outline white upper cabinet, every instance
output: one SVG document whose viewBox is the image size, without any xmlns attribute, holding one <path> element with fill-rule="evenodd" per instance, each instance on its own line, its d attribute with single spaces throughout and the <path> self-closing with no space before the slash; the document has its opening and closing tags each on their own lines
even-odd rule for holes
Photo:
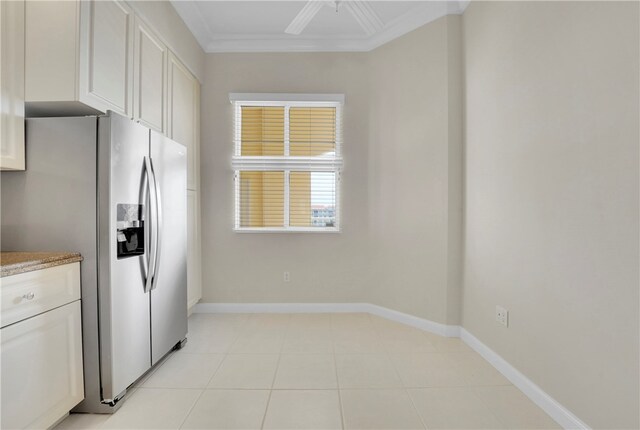
<svg viewBox="0 0 640 430">
<path fill-rule="evenodd" d="M 0 6 L 0 102 L 0 170 L 25 170 L 24 99 L 24 39 L 25 17 L 25 1 L 1 1 Z"/>
<path fill-rule="evenodd" d="M 166 133 L 167 113 L 167 79 L 168 49 L 160 40 L 140 19 L 136 18 L 135 25 L 134 60 L 134 76 L 133 89 L 134 95 L 133 104 L 134 108 L 133 115 L 140 123 L 161 133 Z"/>
<path fill-rule="evenodd" d="M 131 87 L 133 68 L 133 33 L 134 15 L 132 9 L 122 1 L 101 1 L 81 2 L 80 15 L 80 80 L 80 101 L 101 111 L 111 110 L 130 117 L 132 113 L 133 92 Z"/>
<path fill-rule="evenodd" d="M 201 268 L 201 247 L 199 195 L 199 191 L 188 190 L 187 193 L 187 280 L 187 302 L 189 310 L 201 299 L 202 295 Z"/>
<path fill-rule="evenodd" d="M 25 67 L 25 96 L 27 116 L 56 115 L 92 114 L 112 110 L 128 117 L 132 117 L 133 44 L 134 13 L 125 2 L 110 0 L 100 1 L 45 1 L 27 2 L 26 12 Z"/>
<path fill-rule="evenodd" d="M 198 131 L 199 125 L 199 97 L 200 87 L 198 81 L 189 71 L 171 52 L 169 58 L 169 83 L 168 87 L 169 105 L 169 122 L 168 137 L 186 146 L 188 153 L 188 171 L 187 188 L 193 190 L 198 189 L 198 181 L 199 135 Z"/>
</svg>

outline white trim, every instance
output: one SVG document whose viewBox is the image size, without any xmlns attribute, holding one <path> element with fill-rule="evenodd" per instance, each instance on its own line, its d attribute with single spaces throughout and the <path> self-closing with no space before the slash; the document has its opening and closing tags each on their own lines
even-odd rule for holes
<svg viewBox="0 0 640 430">
<path fill-rule="evenodd" d="M 459 337 L 459 331 L 460 327 L 456 325 L 447 325 L 411 315 L 384 307 L 372 304 L 368 304 L 369 309 L 368 312 L 374 315 L 397 322 L 445 337 Z"/>
<path fill-rule="evenodd" d="M 341 157 L 326 157 L 320 156 L 316 157 L 280 156 L 232 156 L 231 166 L 233 170 L 283 171 L 281 170 L 308 171 L 320 171 L 331 172 L 342 169 L 343 165 L 343 161 Z"/>
<path fill-rule="evenodd" d="M 511 382 L 516 387 L 565 429 L 571 429 L 590 430 L 589 426 L 577 417 L 499 355 L 465 329 L 457 325 L 448 325 L 432 321 L 380 306 L 368 303 L 199 303 L 194 306 L 194 313 L 368 313 L 429 332 L 448 337 L 460 337 L 462 341 L 479 354 Z"/>
<path fill-rule="evenodd" d="M 345 94 L 318 94 L 296 93 L 229 93 L 229 98 L 230 102 L 257 102 L 260 106 L 264 106 L 266 102 L 303 102 L 304 107 L 312 103 L 317 103 L 322 104 L 328 101 L 333 107 L 335 103 L 340 103 L 344 104 L 345 100 Z"/>
<path fill-rule="evenodd" d="M 428 320 L 380 306 L 368 303 L 200 303 L 195 306 L 195 313 L 368 313 L 443 336 L 450 337 L 459 337 L 459 325 L 447 325 Z"/>
<path fill-rule="evenodd" d="M 359 36 L 340 34 L 297 35 L 265 33 L 257 34 L 215 33 L 204 20 L 196 2 L 170 0 L 173 6 L 194 35 L 205 52 L 212 53 L 239 52 L 365 52 L 370 51 L 403 35 L 421 26 L 447 15 L 462 14 L 469 3 L 469 0 L 453 0 L 445 2 L 427 1 L 385 24 L 381 30 L 370 36 Z"/>
<path fill-rule="evenodd" d="M 460 336 L 463 341 L 486 360 L 503 375 L 515 386 L 519 389 L 531 400 L 543 410 L 565 429 L 590 429 L 590 427 L 582 421 L 538 386 L 499 355 L 465 329 L 461 327 L 460 332 Z"/>
<path fill-rule="evenodd" d="M 340 233 L 340 229 L 337 227 L 294 227 L 291 226 L 287 227 L 237 227 L 232 230 L 236 233 Z"/>
</svg>

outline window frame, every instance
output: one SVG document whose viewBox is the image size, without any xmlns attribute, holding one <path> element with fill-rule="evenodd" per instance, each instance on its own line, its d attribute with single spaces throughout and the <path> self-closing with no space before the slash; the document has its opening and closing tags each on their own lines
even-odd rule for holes
<svg viewBox="0 0 640 430">
<path fill-rule="evenodd" d="M 340 184 L 343 165 L 342 152 L 342 119 L 344 100 L 344 94 L 288 94 L 266 93 L 230 93 L 229 97 L 233 107 L 233 141 L 234 147 L 231 165 L 234 176 L 234 232 L 243 233 L 339 233 L 341 229 L 341 217 Z M 335 225 L 331 227 L 300 227 L 290 226 L 290 172 L 335 172 Z M 284 188 L 283 227 L 240 227 L 240 171 L 282 171 L 284 176 Z M 336 109 L 335 138 L 335 150 L 333 157 L 311 156 L 290 156 L 289 110 L 293 107 L 332 107 Z M 270 107 L 284 107 L 284 150 L 282 156 L 241 156 L 242 132 L 241 114 L 243 106 Z"/>
</svg>

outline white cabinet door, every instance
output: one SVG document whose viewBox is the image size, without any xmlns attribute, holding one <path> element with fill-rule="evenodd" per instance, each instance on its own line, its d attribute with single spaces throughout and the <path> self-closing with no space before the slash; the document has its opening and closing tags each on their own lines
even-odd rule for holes
<svg viewBox="0 0 640 430">
<path fill-rule="evenodd" d="M 0 329 L 1 387 L 1 404 L 2 410 L 1 425 L 2 429 L 48 428 L 67 413 L 84 398 L 81 332 L 81 321 L 80 300 Z"/>
<path fill-rule="evenodd" d="M 201 277 L 200 238 L 199 191 L 187 190 L 187 273 L 188 279 L 187 298 L 188 308 L 190 309 L 201 299 L 202 293 Z"/>
<path fill-rule="evenodd" d="M 80 39 L 80 101 L 103 111 L 112 110 L 128 117 L 132 117 L 132 98 L 133 92 L 131 87 L 133 70 L 133 38 L 134 14 L 131 8 L 124 2 L 113 0 L 81 2 Z"/>
<path fill-rule="evenodd" d="M 188 155 L 188 165 L 187 188 L 193 190 L 197 189 L 198 165 L 198 147 L 199 101 L 199 84 L 197 80 L 188 70 L 174 55 L 170 53 L 169 60 L 169 84 L 168 88 L 169 102 L 169 137 L 187 147 Z"/>
<path fill-rule="evenodd" d="M 24 49 L 25 21 L 25 1 L 1 1 L 0 6 L 0 100 L 0 170 L 25 170 L 24 114 L 24 69 L 25 53 Z"/>
<path fill-rule="evenodd" d="M 140 19 L 136 17 L 135 32 L 134 67 L 134 98 L 133 102 L 134 108 L 133 117 L 144 125 L 161 133 L 166 132 L 166 111 L 167 103 L 166 96 L 168 49 L 160 40 Z"/>
</svg>

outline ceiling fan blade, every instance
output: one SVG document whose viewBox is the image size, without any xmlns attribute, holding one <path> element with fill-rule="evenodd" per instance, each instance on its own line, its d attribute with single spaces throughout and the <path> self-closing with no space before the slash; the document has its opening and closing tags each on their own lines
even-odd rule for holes
<svg viewBox="0 0 640 430">
<path fill-rule="evenodd" d="M 355 19 L 369 36 L 383 29 L 384 27 L 384 23 L 367 1 L 350 0 L 348 1 L 341 2 L 341 5 L 348 9 Z"/>
<path fill-rule="evenodd" d="M 309 0 L 305 5 L 285 30 L 285 33 L 296 35 L 300 34 L 306 27 L 313 18 L 320 10 L 324 4 L 324 0 Z"/>
</svg>

